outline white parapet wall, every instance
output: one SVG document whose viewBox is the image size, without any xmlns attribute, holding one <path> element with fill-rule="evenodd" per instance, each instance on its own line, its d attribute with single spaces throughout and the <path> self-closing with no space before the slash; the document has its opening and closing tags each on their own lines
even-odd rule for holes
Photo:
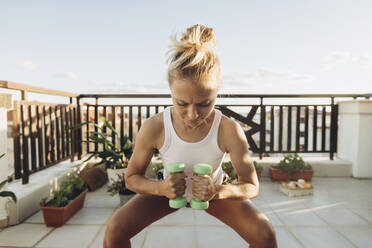
<svg viewBox="0 0 372 248">
<path fill-rule="evenodd" d="M 352 176 L 358 178 L 372 178 L 372 100 L 355 100 L 351 101 L 347 101 L 339 102 L 339 118 L 338 141 L 338 150 L 337 154 L 339 158 L 350 161 L 352 164 Z"/>
</svg>

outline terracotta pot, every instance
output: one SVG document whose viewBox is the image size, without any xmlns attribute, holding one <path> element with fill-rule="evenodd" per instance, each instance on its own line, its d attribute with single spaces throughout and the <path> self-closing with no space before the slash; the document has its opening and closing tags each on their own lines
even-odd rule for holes
<svg viewBox="0 0 372 248">
<path fill-rule="evenodd" d="M 291 180 L 293 180 L 297 181 L 299 179 L 303 179 L 308 182 L 311 181 L 312 177 L 312 176 L 314 172 L 313 170 L 305 170 L 301 172 L 298 172 L 294 173 L 294 174 L 291 178 Z"/>
<path fill-rule="evenodd" d="M 43 215 L 46 226 L 59 227 L 65 224 L 70 217 L 74 215 L 77 211 L 83 207 L 86 195 L 88 191 L 88 189 L 86 189 L 82 192 L 73 200 L 67 205 L 63 207 L 56 207 L 42 206 L 41 209 L 43 211 Z"/>
<path fill-rule="evenodd" d="M 290 177 L 288 173 L 289 172 L 282 172 L 278 169 L 272 166 L 269 167 L 270 176 L 272 181 L 279 181 L 277 182 L 285 181 L 289 181 Z"/>
</svg>

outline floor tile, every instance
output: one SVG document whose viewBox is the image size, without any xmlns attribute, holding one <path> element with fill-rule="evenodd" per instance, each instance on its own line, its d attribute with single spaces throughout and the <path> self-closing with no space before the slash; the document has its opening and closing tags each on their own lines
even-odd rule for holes
<svg viewBox="0 0 372 248">
<path fill-rule="evenodd" d="M 247 247 L 246 241 L 239 236 L 235 231 L 230 228 L 226 226 L 200 226 L 196 227 L 196 231 L 197 245 L 198 248 L 211 248 L 209 247 L 220 248 L 227 247 L 232 248 L 236 248 Z"/>
<path fill-rule="evenodd" d="M 314 212 L 328 223 L 328 224 L 333 225 L 343 225 L 368 224 L 368 222 L 357 215 L 353 213 L 353 212 L 342 206 L 335 206 L 333 207 L 329 207 L 325 208 L 315 209 Z"/>
<path fill-rule="evenodd" d="M 53 228 L 47 227 L 43 224 L 21 224 L 15 226 L 9 227 L 5 229 L 0 232 L 0 246 L 5 246 L 5 247 L 9 246 L 24 247 L 32 247 L 43 237 L 53 230 Z"/>
<path fill-rule="evenodd" d="M 204 211 L 200 210 L 196 210 L 194 211 L 195 215 L 195 221 L 196 225 L 202 226 L 206 225 L 207 226 L 225 226 L 225 224 L 215 217 L 210 215 Z"/>
<path fill-rule="evenodd" d="M 169 248 L 173 247 L 182 248 L 194 248 L 196 244 L 195 235 L 195 228 L 188 226 L 173 226 L 169 227 L 165 226 L 153 226 L 148 228 L 148 231 L 145 239 L 143 248 Z"/>
<path fill-rule="evenodd" d="M 358 215 L 369 222 L 372 223 L 372 208 L 368 209 L 366 208 L 350 208 L 349 210 L 354 213 Z M 370 206 L 372 207 L 372 205 Z"/>
<path fill-rule="evenodd" d="M 39 211 L 33 215 L 25 220 L 24 223 L 43 224 L 45 223 L 43 218 L 43 214 L 42 211 Z"/>
<path fill-rule="evenodd" d="M 85 200 L 84 207 L 94 207 L 99 208 L 97 207 L 110 208 L 116 208 L 120 206 L 120 200 L 118 195 L 112 196 L 111 196 L 107 193 L 104 195 L 99 195 L 97 194 L 89 197 Z"/>
<path fill-rule="evenodd" d="M 276 213 L 280 220 L 284 225 L 291 226 L 325 226 L 328 224 L 324 221 L 314 213 L 311 209 L 304 207 L 300 208 L 295 208 L 283 209 L 275 210 L 274 212 Z"/>
<path fill-rule="evenodd" d="M 68 247 L 71 248 L 80 248 L 87 247 L 94 239 L 98 233 L 102 226 L 98 225 L 64 225 L 63 227 L 57 228 L 52 232 L 35 247 L 42 248 L 40 247 L 47 248 L 55 248 L 59 247 L 64 248 Z"/>
<path fill-rule="evenodd" d="M 285 227 L 275 227 L 275 229 L 277 240 L 278 247 L 293 248 L 299 248 L 303 247 L 291 232 Z"/>
<path fill-rule="evenodd" d="M 131 244 L 132 248 L 142 248 L 144 241 L 145 236 L 147 232 L 148 228 L 146 228 L 144 229 L 134 237 L 131 240 Z M 106 226 L 102 226 L 101 230 L 99 232 L 96 237 L 93 241 L 89 246 L 89 248 L 102 248 L 103 246 L 103 242 L 106 229 Z"/>
<path fill-rule="evenodd" d="M 159 220 L 153 223 L 152 225 L 194 225 L 195 223 L 194 210 L 190 208 L 182 208 L 175 212 L 166 216 Z"/>
<path fill-rule="evenodd" d="M 106 224 L 110 218 L 113 214 L 115 209 L 111 208 L 85 208 L 87 207 L 80 209 L 75 215 L 70 218 L 66 224 Z"/>
<path fill-rule="evenodd" d="M 327 248 L 331 247 L 344 248 L 350 248 L 355 247 L 351 243 L 340 234 L 336 231 L 328 227 L 294 227 L 289 229 L 302 244 L 306 248 Z"/>
<path fill-rule="evenodd" d="M 372 226 L 367 227 L 363 226 L 355 226 L 339 227 L 335 227 L 335 229 L 341 233 L 349 240 L 359 248 L 370 248 L 372 245 Z"/>
</svg>

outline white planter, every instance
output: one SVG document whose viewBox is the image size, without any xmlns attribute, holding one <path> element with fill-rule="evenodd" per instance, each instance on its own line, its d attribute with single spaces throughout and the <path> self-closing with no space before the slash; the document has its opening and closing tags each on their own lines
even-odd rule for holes
<svg viewBox="0 0 372 248">
<path fill-rule="evenodd" d="M 107 171 L 108 178 L 109 180 L 108 185 L 110 186 L 114 180 L 118 180 L 119 178 L 118 179 L 118 174 L 122 176 L 123 175 L 124 175 L 127 169 L 128 168 L 124 168 L 120 169 L 109 169 L 105 170 Z"/>
</svg>

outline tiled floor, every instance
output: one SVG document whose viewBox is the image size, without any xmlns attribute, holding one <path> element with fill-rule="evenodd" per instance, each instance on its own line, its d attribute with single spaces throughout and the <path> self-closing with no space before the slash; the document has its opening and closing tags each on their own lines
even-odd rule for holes
<svg viewBox="0 0 372 248">
<path fill-rule="evenodd" d="M 313 196 L 290 198 L 279 192 L 279 185 L 271 182 L 268 178 L 262 178 L 260 196 L 252 200 L 257 207 L 268 216 L 275 228 L 279 247 L 290 248 L 305 247 L 359 247 L 372 248 L 372 180 L 361 180 L 349 178 L 313 178 L 315 192 Z M 90 247 L 101 247 L 107 222 L 119 204 L 119 197 L 110 197 L 103 188 L 96 192 L 88 193 L 84 208 L 69 220 L 62 228 L 49 228 L 44 225 L 42 216 L 40 211 L 23 223 L 0 231 L 0 247 L 43 247 L 47 248 L 62 247 L 77 248 Z M 183 209 L 154 223 L 132 239 L 132 248 L 165 248 L 169 247 L 186 248 L 210 248 L 228 247 L 233 248 L 248 247 L 244 240 L 225 224 L 203 212 L 190 209 Z"/>
</svg>

